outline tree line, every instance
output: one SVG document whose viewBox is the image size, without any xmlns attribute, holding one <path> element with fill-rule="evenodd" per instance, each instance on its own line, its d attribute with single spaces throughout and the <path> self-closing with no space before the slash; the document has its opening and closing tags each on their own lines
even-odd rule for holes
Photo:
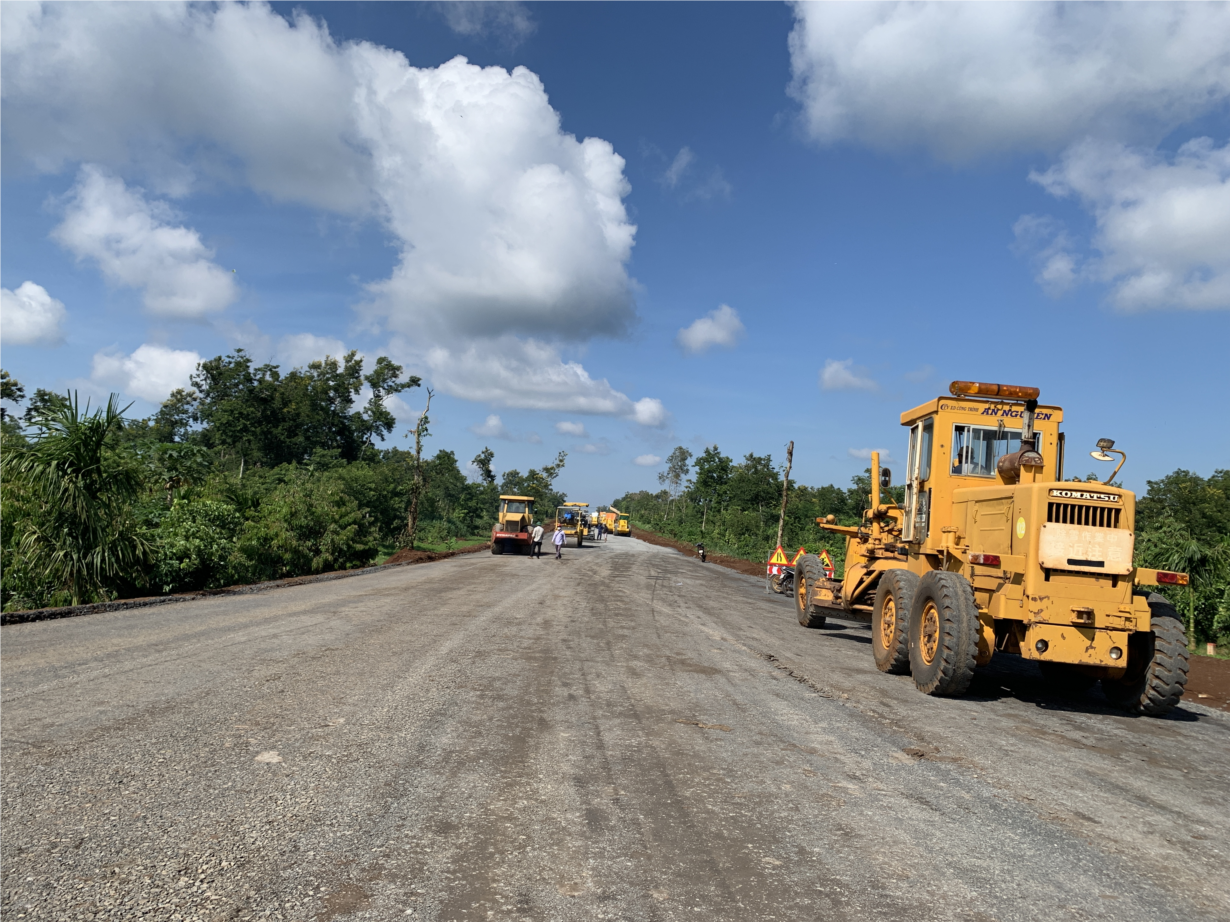
<svg viewBox="0 0 1230 922">
<path fill-rule="evenodd" d="M 631 515 L 634 525 L 692 544 L 703 542 L 709 551 L 755 561 L 766 561 L 775 544 L 782 493 L 782 470 L 769 455 L 746 454 L 738 463 L 712 445 L 697 456 L 681 445 L 672 451 L 659 478 L 660 490 L 631 492 L 614 501 L 614 506 Z M 1230 645 L 1230 470 L 1216 470 L 1208 479 L 1181 468 L 1158 480 L 1148 481 L 1146 494 L 1138 498 L 1136 514 L 1136 565 L 1189 573 L 1189 587 L 1161 589 L 1187 618 L 1190 639 Z M 849 488 L 789 483 L 783 542 L 789 554 L 801 546 L 814 553 L 827 548 L 841 574 L 844 562 L 844 538 L 819 529 L 814 519 L 831 514 L 843 525 L 857 525 L 870 505 L 870 469 L 854 477 Z M 904 487 L 894 485 L 889 491 L 896 502 L 904 502 Z"/>
<path fill-rule="evenodd" d="M 416 451 L 378 447 L 398 424 L 388 407 L 389 396 L 420 387 L 422 382 L 382 355 L 368 373 L 355 351 L 284 372 L 275 364 L 256 365 L 242 349 L 199 363 L 189 388 L 174 391 L 148 419 L 128 419 L 115 394 L 103 407 L 82 406 L 76 396 L 37 389 L 32 396 L 6 372 L 0 372 L 1 397 L 21 412 L 4 411 L 0 429 L 0 569 L 0 606 L 7 611 L 203 589 L 370 565 L 401 547 L 446 548 L 466 539 L 483 540 L 494 522 L 500 492 L 529 493 L 545 511 L 566 499 L 554 486 L 567 454 L 526 473 L 509 469 L 497 483 L 493 452 L 486 447 L 469 463 L 469 477 L 452 450 L 422 453 L 423 438 L 430 436 L 426 411 L 415 421 Z M 371 398 L 357 405 L 365 387 Z"/>
</svg>

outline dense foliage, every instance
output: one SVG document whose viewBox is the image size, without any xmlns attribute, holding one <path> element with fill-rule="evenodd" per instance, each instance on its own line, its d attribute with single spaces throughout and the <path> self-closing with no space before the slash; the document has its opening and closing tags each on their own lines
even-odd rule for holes
<svg viewBox="0 0 1230 922">
<path fill-rule="evenodd" d="M 191 390 L 176 390 L 149 419 L 127 420 L 114 398 L 101 410 L 80 409 L 75 398 L 39 390 L 27 400 L 24 388 L 4 372 L 2 399 L 25 406 L 23 414 L 5 412 L 0 437 L 3 478 L 0 515 L 0 601 L 5 611 L 199 589 L 355 567 L 372 563 L 407 543 L 407 514 L 418 483 L 418 545 L 440 548 L 486 534 L 495 518 L 498 492 L 492 452 L 486 448 L 471 462 L 479 475 L 468 479 L 452 451 L 424 452 L 415 480 L 415 453 L 375 447 L 397 426 L 386 398 L 420 384 L 383 356 L 368 375 L 355 352 L 284 373 L 275 365 L 254 366 L 243 350 L 200 363 Z M 563 499 L 551 486 L 565 463 L 562 455 L 539 470 L 506 473 L 503 484 L 546 497 L 550 505 Z M 362 406 L 355 405 L 364 388 L 372 395 Z"/>
<path fill-rule="evenodd" d="M 782 473 L 768 456 L 747 455 L 737 464 L 713 445 L 696 458 L 684 447 L 675 448 L 667 460 L 667 470 L 658 477 L 663 489 L 656 493 L 641 491 L 618 498 L 613 505 L 632 516 L 633 524 L 689 543 L 703 542 L 709 551 L 764 562 L 774 548 L 782 493 Z M 1189 573 L 1190 587 L 1163 590 L 1188 617 L 1191 638 L 1230 644 L 1230 471 L 1220 469 L 1207 479 L 1180 469 L 1160 480 L 1148 482 L 1148 491 L 1138 502 L 1136 552 L 1138 565 Z M 789 485 L 783 543 L 789 553 L 801 546 L 813 553 L 824 547 L 831 552 L 840 574 L 844 563 L 844 538 L 819 530 L 814 519 L 832 513 L 839 524 L 856 525 L 870 504 L 870 470 L 852 479 L 852 487 Z M 904 500 L 902 487 L 891 487 L 890 491 L 898 503 Z"/>
</svg>

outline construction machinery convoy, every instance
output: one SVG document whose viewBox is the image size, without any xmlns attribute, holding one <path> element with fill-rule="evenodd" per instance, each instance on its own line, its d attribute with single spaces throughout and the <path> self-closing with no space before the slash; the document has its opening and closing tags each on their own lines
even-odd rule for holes
<svg viewBox="0 0 1230 922">
<path fill-rule="evenodd" d="M 491 541 L 491 554 L 518 553 L 530 550 L 533 519 L 534 498 L 525 496 L 501 495 L 497 524 L 493 525 Z"/>
<path fill-rule="evenodd" d="M 801 557 L 796 566 L 795 593 L 798 621 L 806 627 L 823 627 L 827 612 L 871 616 L 873 657 L 880 671 L 912 675 L 919 690 L 932 695 L 960 695 L 968 689 L 976 666 L 988 663 L 995 654 L 1012 653 L 1038 662 L 1045 675 L 1071 689 L 1089 688 L 1098 680 L 1110 702 L 1132 712 L 1159 715 L 1175 706 L 1184 692 L 1189 652 L 1182 620 L 1164 596 L 1142 592 L 1142 586 L 1186 585 L 1188 575 L 1133 566 L 1135 494 L 1111 483 L 1127 457 L 1108 439 L 1099 440 L 1095 460 L 1121 460 L 1106 482 L 1064 481 L 1064 439 L 1061 407 L 1038 405 L 1038 388 L 954 381 L 947 396 L 902 413 L 901 424 L 910 428 L 903 505 L 884 495 L 893 480 L 875 452 L 871 462 L 871 507 L 857 526 L 839 526 L 832 515 L 816 520 L 824 529 L 847 536 L 844 577 L 828 578 L 814 554 Z"/>
<path fill-rule="evenodd" d="M 557 507 L 556 522 L 562 529 L 566 538 L 575 537 L 576 547 L 582 547 L 584 536 L 588 533 L 590 526 L 589 503 L 568 502 Z"/>
</svg>

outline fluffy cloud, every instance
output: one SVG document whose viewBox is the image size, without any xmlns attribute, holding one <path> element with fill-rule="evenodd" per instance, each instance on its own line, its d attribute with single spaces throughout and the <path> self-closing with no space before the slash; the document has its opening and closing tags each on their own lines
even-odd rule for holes
<svg viewBox="0 0 1230 922">
<path fill-rule="evenodd" d="M 638 466 L 651 467 L 659 465 L 662 461 L 662 457 L 652 454 L 643 454 L 633 459 L 633 463 Z"/>
<path fill-rule="evenodd" d="M 454 32 L 468 37 L 493 36 L 500 38 L 514 47 L 535 31 L 536 27 L 529 10 L 523 3 L 492 0 L 461 0 L 461 2 L 440 2 L 433 5 Z"/>
<path fill-rule="evenodd" d="M 433 380 L 442 391 L 459 398 L 501 406 L 624 418 L 645 426 L 662 427 L 670 417 L 659 399 L 645 398 L 635 401 L 612 387 L 606 379 L 594 380 L 579 363 L 562 361 L 557 350 L 542 343 L 506 337 L 498 341 L 456 349 L 436 347 L 427 352 L 425 359 Z"/>
<path fill-rule="evenodd" d="M 478 437 L 511 441 L 522 441 L 534 444 L 541 444 L 542 440 L 538 433 L 530 432 L 523 435 L 513 433 L 507 429 L 500 416 L 495 414 L 491 414 L 486 417 L 484 423 L 469 427 L 470 431 Z"/>
<path fill-rule="evenodd" d="M 692 324 L 678 331 L 676 342 L 686 352 L 692 354 L 701 353 L 716 346 L 732 348 L 746 332 L 736 310 L 724 304 L 707 315 L 696 320 Z"/>
<path fill-rule="evenodd" d="M 67 313 L 62 302 L 54 298 L 41 286 L 31 281 L 26 281 L 14 291 L 6 288 L 0 289 L 0 337 L 6 345 L 57 345 L 63 342 L 63 326 Z"/>
<path fill-rule="evenodd" d="M 1016 224 L 1017 238 L 1031 247 L 1040 263 L 1039 282 L 1052 291 L 1062 290 L 1083 276 L 1112 284 L 1111 301 L 1123 310 L 1135 311 L 1161 308 L 1230 309 L 1230 143 L 1218 149 L 1208 137 L 1184 143 L 1173 157 L 1131 149 L 1119 144 L 1088 141 L 1073 146 L 1054 167 L 1030 177 L 1054 196 L 1075 198 L 1095 216 L 1097 229 L 1091 244 L 1101 255 L 1082 261 L 1071 238 L 1051 220 L 1027 215 Z"/>
<path fill-rule="evenodd" d="M 558 433 L 562 434 L 575 436 L 581 438 L 589 438 L 585 425 L 579 422 L 561 421 L 555 424 L 555 428 Z"/>
<path fill-rule="evenodd" d="M 605 456 L 611 454 L 613 449 L 610 445 L 604 438 L 595 443 L 588 443 L 575 446 L 573 450 L 579 453 Z"/>
<path fill-rule="evenodd" d="M 157 344 L 143 344 L 130 355 L 119 353 L 99 352 L 94 356 L 91 378 L 97 384 L 117 387 L 122 393 L 160 404 L 175 388 L 188 387 L 190 377 L 202 357 L 194 351 L 174 350 Z"/>
<path fill-rule="evenodd" d="M 820 373 L 820 385 L 823 390 L 862 390 L 873 391 L 878 389 L 878 385 L 874 380 L 867 376 L 864 370 L 853 365 L 853 359 L 843 360 L 835 360 L 829 359 Z"/>
<path fill-rule="evenodd" d="M 54 238 L 78 257 L 95 259 L 106 278 L 114 282 L 143 290 L 143 301 L 149 312 L 163 317 L 196 318 L 224 309 L 237 295 L 232 275 L 212 262 L 213 251 L 205 247 L 196 231 L 172 224 L 174 215 L 166 204 L 148 200 L 138 191 L 128 189 L 122 180 L 109 176 L 93 165 L 83 167 L 71 195 L 63 222 L 53 230 Z"/>
<path fill-rule="evenodd" d="M 991 152 L 1016 149 L 1057 150 L 1087 135 L 1154 142 L 1170 130 L 1230 99 L 1230 63 L 1224 37 L 1230 33 L 1230 4 L 903 3 L 899 4 L 797 3 L 790 47 L 793 74 L 792 93 L 802 105 L 807 129 L 822 143 L 851 140 L 882 148 L 924 146 L 943 159 L 961 161 Z"/>
<path fill-rule="evenodd" d="M 288 367 L 305 367 L 313 361 L 320 360 L 327 356 L 331 356 L 340 360 L 345 356 L 348 350 L 343 342 L 335 338 L 317 336 L 309 332 L 283 336 L 279 341 L 277 355 L 280 362 Z"/>
<path fill-rule="evenodd" d="M 299 11 L 288 21 L 263 4 L 203 6 L 181 4 L 2 6 L 3 155 L 9 168 L 55 172 L 74 162 L 90 162 L 117 174 L 139 174 L 159 194 L 180 195 L 226 182 L 247 186 L 264 197 L 382 221 L 401 255 L 390 277 L 370 285 L 362 312 L 369 323 L 451 354 L 479 354 L 517 336 L 525 350 L 625 333 L 636 319 L 628 266 L 636 233 L 622 202 L 629 191 L 622 159 L 605 140 L 565 133 L 539 78 L 525 68 L 478 67 L 459 57 L 434 68 L 412 68 L 402 54 L 367 42 L 336 42 L 324 26 Z M 498 405 L 539 406 L 623 416 L 654 426 L 666 417 L 659 400 L 632 401 L 589 377 L 580 365 L 555 361 L 556 380 L 577 379 L 582 395 L 572 402 L 544 398 L 539 389 L 514 387 Z M 120 278 L 140 278 L 153 311 L 197 316 L 234 296 L 213 284 L 176 287 L 196 303 L 179 303 L 137 269 L 149 263 L 86 233 L 77 246 Z M 197 236 L 115 181 L 106 187 L 153 216 L 147 228 L 181 232 L 180 256 L 193 252 L 204 282 L 217 283 Z M 479 10 L 448 8 L 461 32 Z M 484 394 L 484 385 L 466 388 L 444 372 L 442 388 Z M 517 11 L 493 6 L 480 14 L 489 22 Z"/>
</svg>

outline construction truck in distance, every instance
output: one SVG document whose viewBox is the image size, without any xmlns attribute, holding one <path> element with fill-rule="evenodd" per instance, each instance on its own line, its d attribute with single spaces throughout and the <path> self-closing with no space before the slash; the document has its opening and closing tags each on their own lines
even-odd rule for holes
<svg viewBox="0 0 1230 922">
<path fill-rule="evenodd" d="M 533 524 L 533 516 L 534 498 L 525 496 L 501 495 L 497 524 L 493 526 L 491 540 L 491 553 L 496 554 L 528 552 L 531 545 L 531 531 Z"/>
<path fill-rule="evenodd" d="M 805 555 L 796 563 L 795 591 L 797 619 L 806 627 L 822 627 L 828 612 L 871 616 L 873 657 L 880 671 L 912 675 L 918 689 L 930 695 L 960 695 L 968 689 L 976 667 L 1002 653 L 1037 660 L 1044 674 L 1069 691 L 1086 690 L 1099 680 L 1110 703 L 1133 712 L 1159 716 L 1174 707 L 1182 696 L 1188 672 L 1188 648 L 1183 622 L 1168 599 L 1141 587 L 1187 585 L 1188 575 L 1133 566 L 1135 494 L 1111 484 L 1127 457 L 1108 439 L 1098 440 L 1095 460 L 1120 462 L 1104 482 L 1065 481 L 1061 407 L 1038 405 L 1038 388 L 953 381 L 949 394 L 901 414 L 901 424 L 909 428 L 904 504 L 883 501 L 893 475 L 872 452 L 870 508 L 856 527 L 839 526 L 832 515 L 816 520 L 823 528 L 847 536 L 844 577 L 828 579 L 815 555 Z"/>
<path fill-rule="evenodd" d="M 612 506 L 610 511 L 615 514 L 616 518 L 613 534 L 621 536 L 631 536 L 630 518 L 628 513 L 621 512 Z"/>
<path fill-rule="evenodd" d="M 582 547 L 584 536 L 588 533 L 590 526 L 589 503 L 569 502 L 557 507 L 556 522 L 562 529 L 566 538 L 575 536 L 576 547 Z"/>
</svg>

